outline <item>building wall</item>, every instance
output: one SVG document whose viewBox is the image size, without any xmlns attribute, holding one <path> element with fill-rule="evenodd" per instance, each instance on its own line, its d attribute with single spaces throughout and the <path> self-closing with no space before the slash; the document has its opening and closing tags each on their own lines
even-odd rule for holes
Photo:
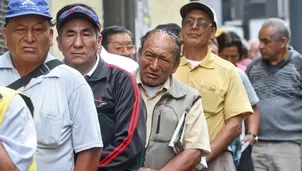
<svg viewBox="0 0 302 171">
<path fill-rule="evenodd" d="M 55 20 L 56 13 L 64 6 L 68 4 L 77 3 L 82 3 L 86 4 L 90 6 L 95 10 L 99 17 L 100 22 L 103 23 L 103 0 L 64 0 L 49 0 L 51 8 L 50 9 L 53 17 Z M 56 57 L 60 59 L 64 58 L 63 57 L 60 51 L 58 50 L 56 41 L 57 33 L 56 29 L 54 27 L 54 35 L 53 42 L 53 46 L 51 49 L 51 53 Z"/>
<path fill-rule="evenodd" d="M 179 25 L 181 24 L 181 17 L 179 11 L 182 6 L 187 3 L 191 1 L 189 0 L 173 0 L 175 1 L 168 0 L 151 0 L 150 8 L 151 20 L 152 28 L 155 28 L 157 25 L 162 24 L 171 23 L 175 23 Z"/>
</svg>

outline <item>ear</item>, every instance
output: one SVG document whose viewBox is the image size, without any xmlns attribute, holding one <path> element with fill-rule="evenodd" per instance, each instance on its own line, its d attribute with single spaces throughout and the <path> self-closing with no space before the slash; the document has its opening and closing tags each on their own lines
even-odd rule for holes
<svg viewBox="0 0 302 171">
<path fill-rule="evenodd" d="M 4 46 L 8 47 L 7 46 L 7 31 L 6 27 L 3 27 L 2 31 L 2 35 L 4 39 Z"/>
<path fill-rule="evenodd" d="M 285 37 L 282 37 L 280 41 L 281 42 L 281 46 L 282 48 L 286 48 L 288 41 L 289 40 Z"/>
<path fill-rule="evenodd" d="M 103 39 L 101 34 L 99 32 L 99 35 L 97 39 L 98 48 L 100 48 L 102 45 L 102 39 Z"/>
<path fill-rule="evenodd" d="M 217 29 L 216 27 L 212 27 L 211 30 L 211 39 L 214 39 L 215 37 L 215 36 Z"/>
<path fill-rule="evenodd" d="M 53 44 L 53 33 L 54 33 L 52 28 L 51 30 L 50 28 L 50 46 L 54 45 Z"/>
<path fill-rule="evenodd" d="M 59 36 L 56 37 L 57 45 L 58 49 L 61 51 L 62 51 L 61 47 L 61 43 L 60 38 Z"/>
<path fill-rule="evenodd" d="M 174 69 L 173 67 L 172 73 L 175 73 L 178 68 L 178 67 L 180 63 L 180 58 L 177 58 L 175 62 Z"/>
</svg>

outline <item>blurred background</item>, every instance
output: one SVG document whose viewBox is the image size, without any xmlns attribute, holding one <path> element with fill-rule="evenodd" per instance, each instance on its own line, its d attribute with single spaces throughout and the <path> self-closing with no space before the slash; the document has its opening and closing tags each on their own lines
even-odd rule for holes
<svg viewBox="0 0 302 171">
<path fill-rule="evenodd" d="M 225 29 L 234 31 L 247 41 L 257 39 L 259 30 L 263 22 L 268 18 L 277 17 L 283 19 L 289 23 L 292 33 L 292 37 L 291 44 L 297 51 L 302 52 L 302 47 L 300 44 L 302 41 L 302 34 L 299 33 L 302 29 L 302 0 L 199 0 L 202 2 L 206 3 L 216 11 L 218 22 L 218 27 Z M 133 41 L 138 47 L 140 37 L 150 30 L 156 27 L 158 24 L 173 23 L 180 25 L 181 21 L 179 10 L 182 6 L 191 0 L 48 0 L 49 2 L 51 12 L 54 18 L 57 11 L 62 7 L 67 4 L 79 2 L 87 4 L 93 7 L 99 16 L 102 24 L 102 28 L 113 25 L 120 25 L 125 27 L 133 33 Z M 9 0 L 0 0 L 0 28 L 3 28 L 4 24 L 4 16 Z M 51 50 L 55 56 L 60 58 L 61 54 L 57 49 L 56 41 Z M 6 51 L 5 47 L 3 45 L 3 39 L 0 35 L 0 54 Z"/>
</svg>

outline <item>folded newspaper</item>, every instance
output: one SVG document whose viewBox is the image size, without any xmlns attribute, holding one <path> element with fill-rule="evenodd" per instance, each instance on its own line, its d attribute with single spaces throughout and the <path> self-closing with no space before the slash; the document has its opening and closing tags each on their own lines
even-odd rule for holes
<svg viewBox="0 0 302 171">
<path fill-rule="evenodd" d="M 171 139 L 169 143 L 169 146 L 172 147 L 172 148 L 176 155 L 177 154 L 181 153 L 184 149 L 183 139 L 185 131 L 185 127 L 187 116 L 187 112 L 184 112 L 181 117 L 179 121 Z M 200 162 L 195 168 L 199 170 L 200 170 L 204 168 L 207 168 L 206 157 L 204 156 L 203 155 Z"/>
</svg>

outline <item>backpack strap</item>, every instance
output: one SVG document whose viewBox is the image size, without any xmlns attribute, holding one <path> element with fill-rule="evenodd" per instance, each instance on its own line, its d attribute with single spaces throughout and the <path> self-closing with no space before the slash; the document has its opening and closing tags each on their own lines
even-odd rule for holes
<svg viewBox="0 0 302 171">
<path fill-rule="evenodd" d="M 63 64 L 60 60 L 56 59 L 52 60 L 47 62 L 48 63 L 43 63 L 36 68 L 36 69 L 24 76 L 7 86 L 7 87 L 12 89 L 17 90 L 22 87 L 28 84 L 32 78 L 36 78 L 42 75 L 44 75 L 48 74 L 51 70 L 60 65 Z"/>
</svg>

